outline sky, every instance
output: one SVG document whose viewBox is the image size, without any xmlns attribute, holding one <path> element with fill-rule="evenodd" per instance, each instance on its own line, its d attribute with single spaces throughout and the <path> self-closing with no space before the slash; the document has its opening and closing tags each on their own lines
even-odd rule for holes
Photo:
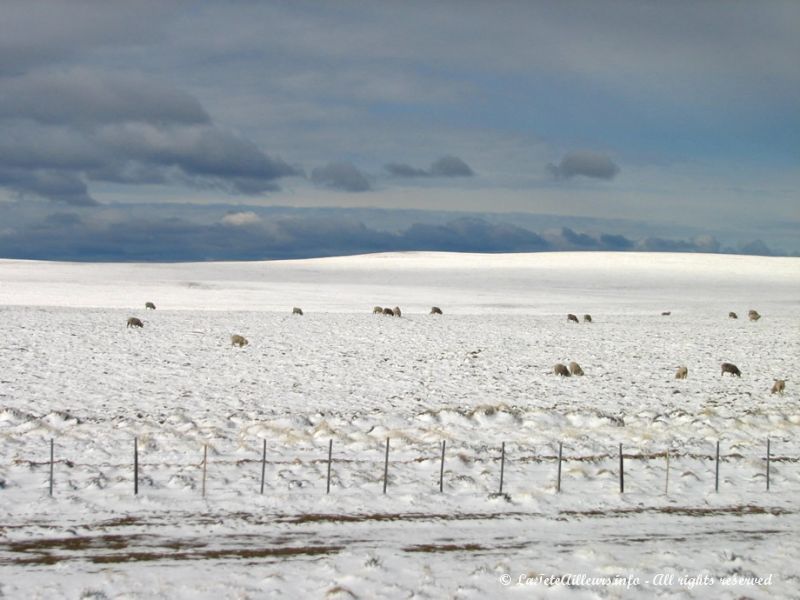
<svg viewBox="0 0 800 600">
<path fill-rule="evenodd" d="M 262 2 L 18 2 L 4 1 L 0 30 L 0 253 L 1 257 L 77 260 L 191 260 L 284 258 L 395 250 L 516 251 L 598 249 L 800 254 L 800 2 L 656 1 Z"/>
</svg>

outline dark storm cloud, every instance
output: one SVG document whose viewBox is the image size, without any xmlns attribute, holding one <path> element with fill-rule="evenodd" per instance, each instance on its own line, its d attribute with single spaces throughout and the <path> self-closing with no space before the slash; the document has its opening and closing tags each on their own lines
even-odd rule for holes
<svg viewBox="0 0 800 600">
<path fill-rule="evenodd" d="M 698 236 L 690 240 L 681 240 L 667 239 L 656 237 L 649 237 L 642 240 L 637 244 L 637 249 L 644 251 L 667 252 L 716 252 L 720 250 L 720 243 L 712 236 Z"/>
<path fill-rule="evenodd" d="M 366 226 L 360 221 L 345 216 L 311 217 L 288 216 L 260 217 L 254 213 L 220 213 L 213 222 L 198 223 L 194 220 L 173 216 L 165 218 L 149 217 L 139 209 L 127 214 L 111 214 L 114 209 L 99 208 L 91 213 L 109 211 L 107 217 L 94 221 L 69 213 L 56 214 L 14 227 L 12 231 L 0 231 L 0 256 L 14 258 L 81 260 L 149 260 L 172 261 L 182 260 L 295 258 L 409 250 L 495 252 L 539 251 L 552 248 L 545 240 L 531 231 L 508 224 L 493 224 L 477 218 L 464 218 L 440 225 L 415 224 L 399 232 L 389 232 Z"/>
<path fill-rule="evenodd" d="M 561 236 L 570 244 L 580 248 L 594 248 L 598 246 L 598 240 L 588 235 L 578 233 L 567 227 L 561 229 Z"/>
<path fill-rule="evenodd" d="M 94 206 L 98 203 L 89 195 L 85 182 L 76 174 L 69 172 L 47 169 L 40 169 L 30 170 L 22 168 L 4 167 L 0 165 L 0 186 L 20 194 L 32 194 L 44 198 L 56 200 L 68 205 L 79 206 Z"/>
<path fill-rule="evenodd" d="M 387 231 L 356 218 L 357 211 L 249 207 L 246 211 L 231 211 L 223 205 L 209 207 L 174 205 L 160 205 L 159 210 L 137 205 L 121 205 L 88 209 L 76 208 L 69 212 L 42 212 L 42 206 L 0 205 L 0 219 L 6 226 L 0 229 L 0 258 L 131 261 L 136 260 L 178 261 L 299 258 L 390 251 L 525 252 L 576 250 L 699 252 L 735 252 L 729 248 L 722 248 L 712 235 L 700 235 L 688 240 L 651 237 L 637 241 L 618 234 L 580 232 L 563 227 L 554 234 L 539 234 L 529 229 L 503 222 L 491 222 L 475 217 L 463 217 L 440 223 L 416 222 L 395 231 Z M 764 243 L 739 244 L 738 253 L 773 255 Z"/>
<path fill-rule="evenodd" d="M 532 231 L 506 224 L 492 224 L 478 218 L 462 218 L 443 225 L 414 224 L 400 236 L 405 249 L 471 252 L 523 252 L 542 251 L 550 248 L 549 243 Z"/>
<path fill-rule="evenodd" d="M 428 171 L 410 166 L 410 165 L 399 163 L 388 163 L 384 168 L 389 174 L 398 177 L 426 177 L 430 175 Z"/>
<path fill-rule="evenodd" d="M 611 251 L 623 251 L 632 249 L 634 246 L 634 242 L 622 235 L 608 234 L 601 234 L 599 238 L 603 249 Z"/>
<path fill-rule="evenodd" d="M 215 125 L 198 101 L 183 91 L 137 76 L 126 76 L 82 71 L 0 79 L 0 185 L 21 195 L 29 194 L 74 205 L 96 205 L 88 190 L 90 181 L 134 184 L 178 182 L 192 186 L 214 188 L 237 194 L 258 194 L 279 189 L 276 180 L 285 176 L 302 175 L 302 171 L 266 154 L 251 141 Z"/>
<path fill-rule="evenodd" d="M 598 235 L 585 233 L 580 233 L 568 227 L 562 227 L 559 233 L 555 235 L 548 236 L 548 241 L 555 247 L 561 250 L 587 250 L 610 251 L 622 251 L 634 249 L 636 242 L 622 235 L 614 234 L 607 234 L 603 233 Z"/>
<path fill-rule="evenodd" d="M 773 256 L 774 252 L 761 240 L 755 240 L 751 242 L 739 245 L 738 252 L 742 254 L 766 256 Z"/>
<path fill-rule="evenodd" d="M 268 157 L 252 142 L 215 127 L 206 125 L 184 125 L 157 126 L 139 123 L 126 123 L 106 126 L 97 131 L 97 140 L 116 155 L 134 164 L 148 165 L 157 170 L 177 167 L 191 183 L 195 177 L 201 183 L 206 180 L 221 187 L 229 185 L 236 191 L 243 193 L 256 193 L 277 188 L 273 180 L 281 177 L 301 174 L 296 168 L 290 166 L 281 160 Z"/>
<path fill-rule="evenodd" d="M 34 74 L 6 79 L 0 82 L 0 119 L 24 118 L 50 124 L 86 125 L 135 121 L 154 123 L 210 123 L 210 117 L 197 100 L 185 92 L 137 75 L 100 74 L 81 69 L 65 72 Z"/>
<path fill-rule="evenodd" d="M 198 223 L 178 217 L 164 218 L 128 215 L 108 223 L 91 223 L 72 220 L 67 222 L 45 220 L 23 227 L 18 226 L 9 231 L 0 231 L 0 256 L 16 258 L 104 261 L 136 261 L 140 260 L 171 261 L 235 260 L 308 257 L 359 253 L 398 248 L 398 239 L 395 235 L 366 228 L 363 224 L 347 219 L 303 219 L 287 218 L 239 223 L 223 216 L 214 223 Z"/>
<path fill-rule="evenodd" d="M 59 212 L 50 214 L 45 217 L 44 222 L 45 226 L 52 227 L 50 226 L 63 227 L 77 226 L 83 224 L 82 218 L 78 215 L 74 213 L 63 213 Z"/>
<path fill-rule="evenodd" d="M 365 175 L 352 164 L 347 162 L 332 162 L 324 166 L 313 169 L 311 173 L 311 179 L 316 185 L 333 189 L 351 192 L 361 192 L 370 190 L 371 186 Z"/>
<path fill-rule="evenodd" d="M 638 240 L 634 240 L 622 235 L 603 233 L 599 234 L 579 233 L 568 227 L 563 227 L 558 235 L 547 237 L 548 241 L 556 248 L 560 250 L 605 251 L 627 251 L 632 250 L 650 252 L 682 252 L 715 253 L 722 251 L 720 243 L 713 235 L 699 235 L 687 240 L 656 237 L 649 237 Z M 756 254 L 761 253 L 748 250 L 744 254 Z"/>
<path fill-rule="evenodd" d="M 474 175 L 472 169 L 461 159 L 455 156 L 445 156 L 435 161 L 430 168 L 431 176 L 454 177 L 466 177 Z"/>
<path fill-rule="evenodd" d="M 577 176 L 609 180 L 614 178 L 620 170 L 610 157 L 601 153 L 584 150 L 568 152 L 557 165 L 551 163 L 546 166 L 548 170 L 556 179 L 570 179 Z"/>
<path fill-rule="evenodd" d="M 474 175 L 474 171 L 461 159 L 455 156 L 444 156 L 433 162 L 427 170 L 414 167 L 401 163 L 392 163 L 388 164 L 384 167 L 389 174 L 398 177 L 469 177 Z"/>
</svg>

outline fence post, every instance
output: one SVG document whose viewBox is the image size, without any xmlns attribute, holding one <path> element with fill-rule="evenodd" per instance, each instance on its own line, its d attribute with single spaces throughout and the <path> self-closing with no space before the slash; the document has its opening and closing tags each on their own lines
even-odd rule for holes
<svg viewBox="0 0 800 600">
<path fill-rule="evenodd" d="M 441 462 L 440 468 L 439 489 L 440 493 L 444 492 L 443 491 L 443 477 L 444 469 L 445 453 L 445 449 L 446 441 L 444 440 L 442 441 Z"/>
<path fill-rule="evenodd" d="M 54 441 L 51 437 L 50 444 L 50 458 L 49 481 L 49 496 L 51 497 L 53 496 L 54 474 Z"/>
<path fill-rule="evenodd" d="M 770 489 L 770 458 L 771 452 L 770 443 L 770 439 L 768 436 L 767 441 L 767 446 L 766 469 L 766 490 L 769 491 Z"/>
<path fill-rule="evenodd" d="M 620 493 L 624 493 L 624 473 L 623 450 L 623 446 L 621 442 L 619 445 L 619 479 Z"/>
<path fill-rule="evenodd" d="M 134 494 L 138 496 L 138 481 L 139 477 L 138 472 L 139 471 L 138 464 L 138 437 L 134 437 Z"/>
<path fill-rule="evenodd" d="M 384 473 L 383 482 L 383 494 L 386 494 L 388 482 L 388 471 L 389 449 L 389 444 L 390 442 L 388 436 L 386 440 L 385 455 Z"/>
<path fill-rule="evenodd" d="M 202 497 L 205 497 L 206 493 L 206 487 L 207 465 L 207 444 L 204 444 L 203 464 L 202 479 Z"/>
<path fill-rule="evenodd" d="M 327 479 L 326 494 L 330 494 L 331 478 L 331 473 L 332 451 L 332 446 L 333 442 L 332 437 L 329 441 L 328 463 L 327 468 Z"/>
<path fill-rule="evenodd" d="M 504 473 L 505 451 L 505 442 L 502 442 L 501 449 L 501 465 L 500 478 L 499 493 L 502 494 L 503 492 Z"/>
<path fill-rule="evenodd" d="M 557 481 L 556 492 L 559 493 L 561 492 L 561 484 L 562 462 L 562 451 L 563 443 L 559 442 L 558 456 L 557 475 Z"/>
<path fill-rule="evenodd" d="M 716 444 L 715 470 L 715 492 L 719 493 L 719 469 L 720 447 L 720 441 L 718 440 Z"/>
<path fill-rule="evenodd" d="M 262 458 L 261 471 L 261 480 L 260 493 L 262 496 L 264 492 L 265 476 L 265 471 L 266 449 L 266 439 L 264 439 L 263 442 Z"/>
</svg>

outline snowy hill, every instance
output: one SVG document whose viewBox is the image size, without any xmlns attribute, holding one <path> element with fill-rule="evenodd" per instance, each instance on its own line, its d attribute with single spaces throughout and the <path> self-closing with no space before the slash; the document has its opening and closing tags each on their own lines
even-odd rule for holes
<svg viewBox="0 0 800 600">
<path fill-rule="evenodd" d="M 70 263 L 0 260 L 0 305 L 138 308 L 151 298 L 167 309 L 246 310 L 284 310 L 298 304 L 317 312 L 360 312 L 382 302 L 400 304 L 415 310 L 427 310 L 430 303 L 447 305 L 450 313 L 562 310 L 575 301 L 588 308 L 666 306 L 679 301 L 698 303 L 723 299 L 741 302 L 800 303 L 800 258 L 689 254 L 578 252 L 518 254 L 473 254 L 412 252 L 286 261 L 234 263 L 177 263 L 173 264 L 99 263 Z"/>
</svg>

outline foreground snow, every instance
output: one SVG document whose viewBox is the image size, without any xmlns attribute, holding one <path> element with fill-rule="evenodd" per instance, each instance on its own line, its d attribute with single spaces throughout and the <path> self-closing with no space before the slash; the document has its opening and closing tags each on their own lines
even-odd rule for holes
<svg viewBox="0 0 800 600">
<path fill-rule="evenodd" d="M 733 598 L 789 595 L 800 584 L 791 557 L 797 555 L 800 408 L 791 373 L 800 352 L 800 260 L 732 256 L 607 254 L 469 255 L 413 253 L 286 262 L 153 265 L 68 264 L 0 260 L 0 453 L 0 510 L 5 512 L 0 543 L 0 591 L 12 598 L 140 593 L 142 597 L 453 597 L 630 597 L 659 594 Z M 546 585 L 538 577 L 565 573 L 640 578 L 630 586 Z M 553 363 L 579 361 L 587 376 L 564 379 L 550 374 Z M 141 468 L 139 495 L 133 496 L 132 457 L 134 436 L 139 440 Z M 768 577 L 771 585 L 722 585 L 722 576 Z M 48 498 L 49 439 L 55 439 L 55 497 Z M 372 305 L 402 306 L 402 319 L 371 315 Z M 625 494 L 618 491 L 618 443 L 626 455 Z M 328 442 L 334 449 L 331 495 L 325 495 Z M 388 494 L 383 494 L 385 438 L 391 439 Z M 714 493 L 714 451 L 721 441 L 720 493 Z M 563 442 L 562 494 L 555 491 L 558 443 Z M 723 360 L 740 366 L 743 378 L 719 377 Z M 203 445 L 210 448 L 205 497 L 201 497 Z M 567 324 L 566 313 L 592 313 L 594 323 Z M 789 378 L 786 395 L 769 395 L 772 379 Z M 239 350 L 228 343 L 231 333 L 244 334 L 251 344 Z M 505 445 L 504 495 L 498 495 L 501 445 Z M 442 440 L 446 441 L 443 494 L 438 491 Z M 266 442 L 265 493 L 260 494 L 262 440 Z M 765 460 L 768 436 L 773 457 L 767 494 Z M 145 320 L 142 331 L 124 327 L 129 315 Z M 673 379 L 678 365 L 690 368 L 687 381 Z M 764 315 L 756 324 L 745 319 L 751 307 Z M 697 575 L 717 578 L 710 586 L 695 584 Z M 426 314 L 433 304 L 445 309 L 441 318 Z M 670 454 L 669 495 L 665 493 L 667 450 Z M 675 575 L 673 583 L 658 583 L 657 574 Z M 291 306 L 302 306 L 306 316 L 291 316 Z M 144 301 L 154 301 L 159 309 L 145 312 Z"/>
</svg>

